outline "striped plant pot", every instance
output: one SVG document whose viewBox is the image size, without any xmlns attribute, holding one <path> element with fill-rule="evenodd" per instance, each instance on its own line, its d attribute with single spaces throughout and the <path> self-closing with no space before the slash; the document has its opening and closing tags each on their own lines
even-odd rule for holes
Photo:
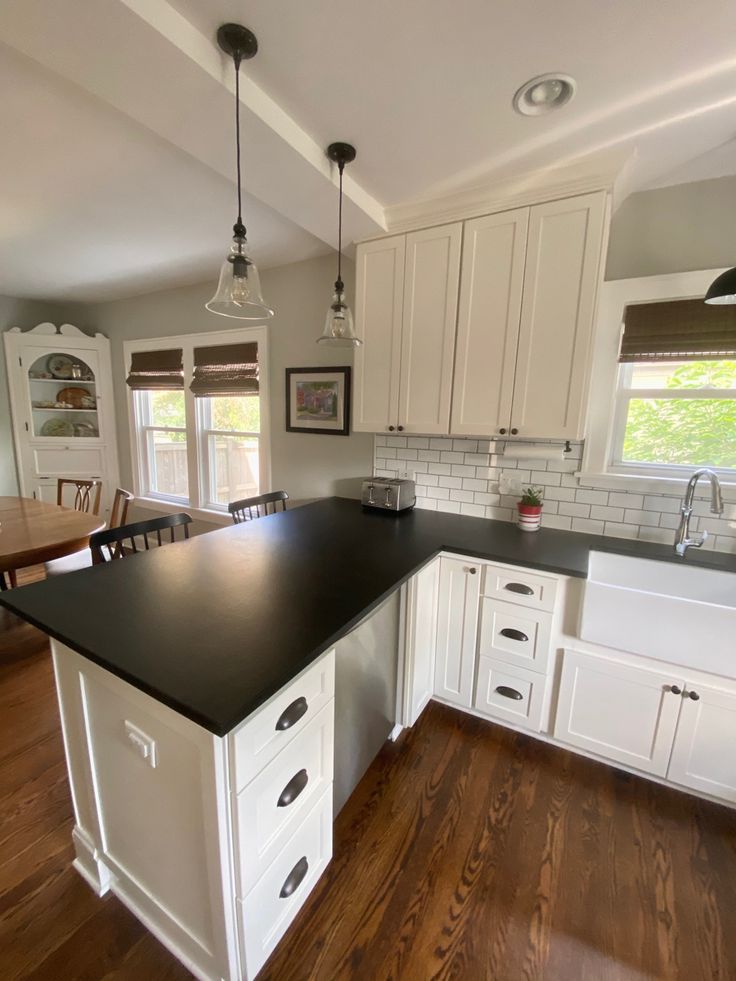
<svg viewBox="0 0 736 981">
<path fill-rule="evenodd" d="M 541 522 L 542 505 L 534 506 L 517 503 L 518 513 L 518 523 L 520 530 L 527 532 L 534 532 L 539 530 Z"/>
</svg>

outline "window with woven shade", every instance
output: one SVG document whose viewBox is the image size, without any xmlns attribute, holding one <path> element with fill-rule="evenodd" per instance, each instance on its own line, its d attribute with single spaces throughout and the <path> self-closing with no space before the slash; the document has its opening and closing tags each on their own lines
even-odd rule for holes
<svg viewBox="0 0 736 981">
<path fill-rule="evenodd" d="M 168 338 L 154 345 L 152 341 L 128 342 L 126 353 L 130 366 L 128 382 L 135 426 L 132 440 L 137 496 L 226 513 L 227 503 L 269 490 L 261 408 L 262 400 L 267 399 L 267 378 L 261 377 L 261 369 L 266 363 L 266 328 L 256 327 L 232 331 L 212 332 Z"/>
<path fill-rule="evenodd" d="M 615 469 L 656 472 L 674 469 L 689 470 L 703 466 L 725 471 L 736 471 L 736 307 L 705 304 L 701 298 L 631 304 L 625 308 L 619 355 L 619 371 L 611 462 Z"/>
</svg>

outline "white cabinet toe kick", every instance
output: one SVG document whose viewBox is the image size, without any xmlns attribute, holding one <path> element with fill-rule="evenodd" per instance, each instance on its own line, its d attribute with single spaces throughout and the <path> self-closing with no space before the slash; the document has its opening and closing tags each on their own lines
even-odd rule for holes
<svg viewBox="0 0 736 981">
<path fill-rule="evenodd" d="M 76 822 L 73 834 L 76 869 L 100 895 L 111 889 L 198 979 L 252 981 L 289 928 L 332 856 L 335 699 L 335 651 L 328 651 L 224 738 L 219 738 L 57 642 L 51 642 Z M 395 729 L 413 725 L 431 699 L 708 799 L 736 806 L 736 677 L 717 676 L 684 665 L 679 651 L 671 663 L 582 641 L 578 637 L 583 580 L 443 552 L 411 578 L 403 592 Z"/>
</svg>

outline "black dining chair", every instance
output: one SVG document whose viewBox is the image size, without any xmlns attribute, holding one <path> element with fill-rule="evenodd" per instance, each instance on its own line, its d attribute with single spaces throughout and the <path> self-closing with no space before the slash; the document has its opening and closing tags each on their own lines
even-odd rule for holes
<svg viewBox="0 0 736 981">
<path fill-rule="evenodd" d="M 286 503 L 289 498 L 288 492 L 282 491 L 276 491 L 229 503 L 228 510 L 232 517 L 235 524 L 256 519 L 278 511 L 280 503 L 282 512 L 286 510 Z"/>
<path fill-rule="evenodd" d="M 89 544 L 93 564 L 100 564 L 177 541 L 175 529 L 182 528 L 183 539 L 189 539 L 189 525 L 193 519 L 187 513 L 176 513 L 97 532 L 90 537 Z M 168 531 L 168 535 L 161 534 Z"/>
</svg>

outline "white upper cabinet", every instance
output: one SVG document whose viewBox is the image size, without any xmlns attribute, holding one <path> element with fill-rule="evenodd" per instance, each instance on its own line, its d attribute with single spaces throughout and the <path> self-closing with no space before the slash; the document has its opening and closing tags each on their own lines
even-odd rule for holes
<svg viewBox="0 0 736 981">
<path fill-rule="evenodd" d="M 357 329 L 365 344 L 356 351 L 354 429 L 367 431 L 563 439 L 583 438 L 590 348 L 607 213 L 607 193 L 602 191 L 361 244 L 357 251 Z"/>
<path fill-rule="evenodd" d="M 396 427 L 398 416 L 399 382 L 406 237 L 401 235 L 359 245 L 357 252 L 357 284 L 356 310 L 357 334 L 365 343 L 355 351 L 355 373 L 353 419 L 353 429 L 357 431 L 384 432 L 390 425 Z"/>
<path fill-rule="evenodd" d="M 530 213 L 519 337 L 511 418 L 511 433 L 528 438 L 578 439 L 584 436 L 585 399 L 591 339 L 601 261 L 606 204 L 606 193 L 598 192 L 530 208 Z"/>
<path fill-rule="evenodd" d="M 525 208 L 467 221 L 464 228 L 462 269 L 454 377 L 451 432 L 460 435 L 493 436 L 510 424 L 523 285 L 529 209 Z"/>
<path fill-rule="evenodd" d="M 398 424 L 407 433 L 447 434 L 449 430 L 460 261 L 462 227 L 460 223 L 408 234 L 406 240 L 406 249 Z"/>
</svg>

